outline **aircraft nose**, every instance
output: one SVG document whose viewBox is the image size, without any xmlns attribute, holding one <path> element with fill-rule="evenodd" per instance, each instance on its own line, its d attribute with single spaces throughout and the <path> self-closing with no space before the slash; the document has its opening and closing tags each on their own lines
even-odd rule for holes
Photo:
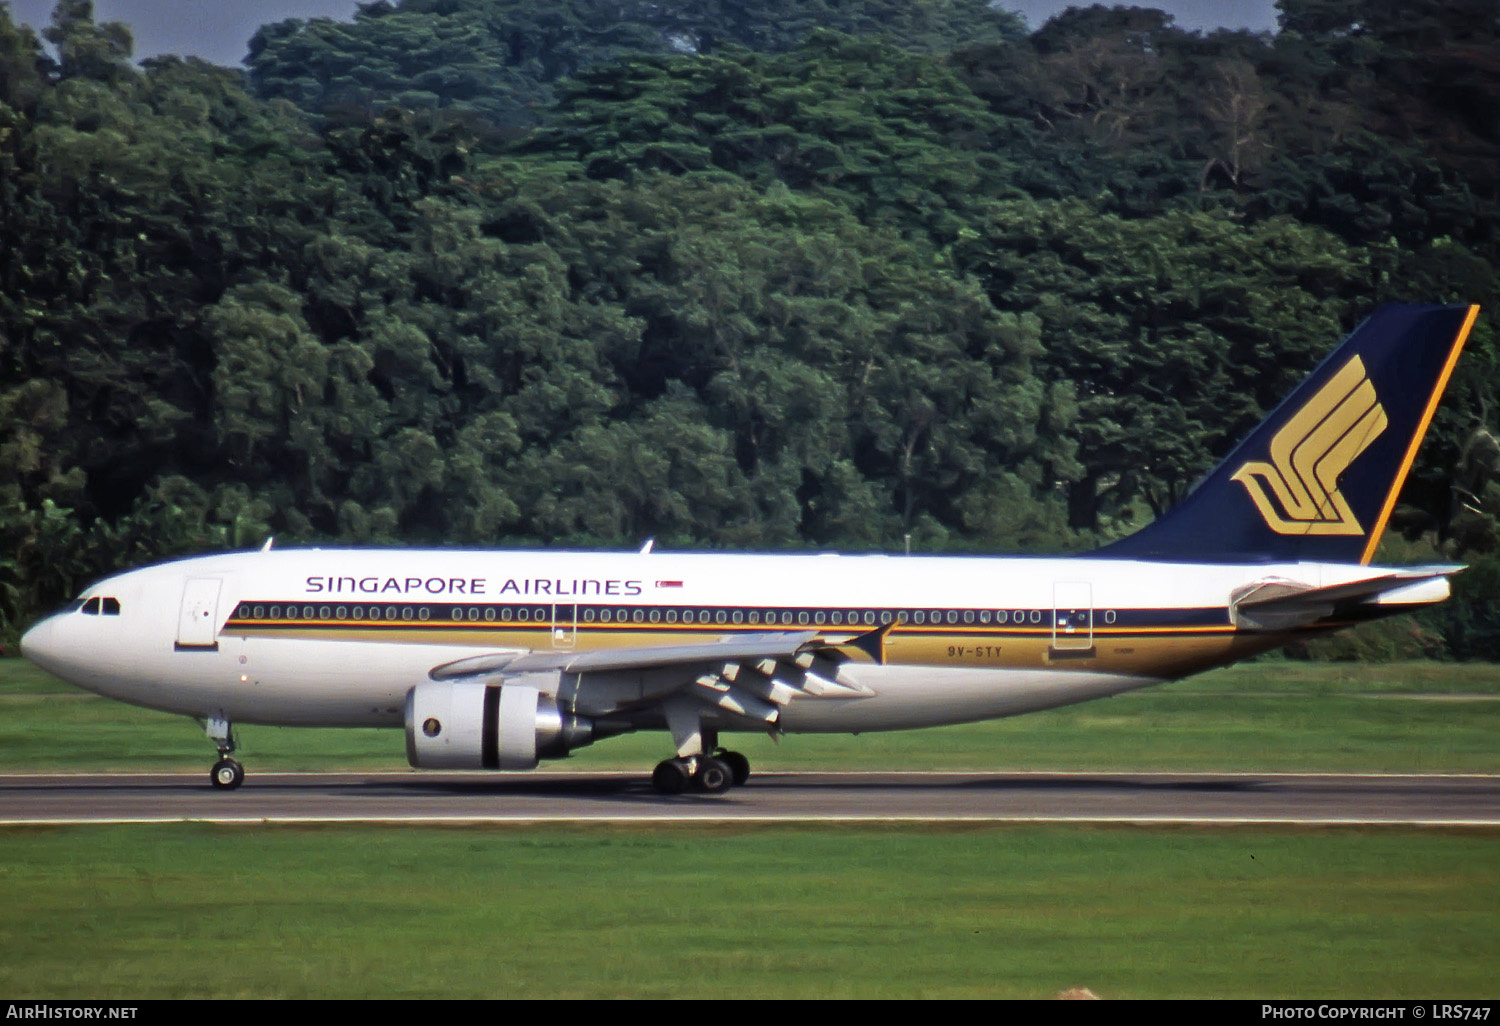
<svg viewBox="0 0 1500 1026">
<path fill-rule="evenodd" d="M 37 623 L 21 637 L 20 643 L 22 656 L 36 665 L 51 672 L 55 671 L 59 656 L 57 616 L 50 616 Z"/>
</svg>

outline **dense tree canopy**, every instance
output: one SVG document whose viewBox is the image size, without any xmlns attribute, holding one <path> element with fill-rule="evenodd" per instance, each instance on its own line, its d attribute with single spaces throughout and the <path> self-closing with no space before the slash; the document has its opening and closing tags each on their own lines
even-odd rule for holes
<svg viewBox="0 0 1500 1026">
<path fill-rule="evenodd" d="M 807 547 L 1014 551 L 1078 549 L 1121 534 L 1169 506 L 1355 322 L 1386 300 L 1478 302 L 1499 309 L 1500 51 L 1494 0 L 1392 6 L 1372 0 L 1283 0 L 1281 33 L 1184 33 L 1158 10 L 1075 8 L 1031 32 L 980 0 L 767 0 L 755 3 L 431 0 L 365 4 L 352 22 L 279 22 L 255 35 L 246 73 L 170 57 L 133 65 L 128 28 L 94 21 L 89 0 L 63 0 L 41 40 L 0 11 L 0 640 L 98 574 L 174 553 L 284 541 L 511 545 Z M 1398 510 L 1392 554 L 1477 562 L 1422 637 L 1433 652 L 1500 656 L 1500 466 L 1495 333 L 1482 318 Z"/>
<path fill-rule="evenodd" d="M 396 104 L 412 109 L 439 109 L 472 114 L 500 127 L 530 126 L 552 102 L 554 82 L 633 54 L 707 54 L 732 46 L 773 53 L 794 47 L 815 31 L 828 30 L 857 35 L 883 34 L 905 49 L 945 54 L 959 44 L 1022 37 L 1021 21 L 981 0 L 555 0 L 406 0 L 361 5 L 352 24 L 325 19 L 283 21 L 263 27 L 250 42 L 248 63 L 256 90 L 263 96 L 288 98 L 309 110 Z"/>
</svg>

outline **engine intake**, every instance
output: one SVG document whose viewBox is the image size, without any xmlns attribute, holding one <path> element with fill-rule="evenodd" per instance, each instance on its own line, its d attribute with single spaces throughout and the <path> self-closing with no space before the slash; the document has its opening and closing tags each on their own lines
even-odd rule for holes
<svg viewBox="0 0 1500 1026">
<path fill-rule="evenodd" d="M 419 683 L 408 692 L 404 710 L 408 763 L 415 768 L 524 770 L 536 768 L 539 759 L 561 757 L 594 741 L 594 724 L 589 720 L 564 712 L 554 699 L 524 685 L 437 681 Z"/>
</svg>

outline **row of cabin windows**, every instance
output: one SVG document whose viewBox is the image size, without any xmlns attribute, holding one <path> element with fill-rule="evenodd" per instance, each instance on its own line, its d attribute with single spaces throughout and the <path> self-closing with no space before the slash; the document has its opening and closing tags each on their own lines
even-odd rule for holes
<svg viewBox="0 0 1500 1026">
<path fill-rule="evenodd" d="M 785 625 L 876 626 L 896 622 L 904 624 L 988 624 L 1042 625 L 1047 610 L 881 610 L 768 610 L 667 608 L 586 607 L 578 619 L 582 623 Z M 434 613 L 429 606 L 315 606 L 242 604 L 237 611 L 238 618 L 257 620 L 290 618 L 308 620 L 429 621 Z M 552 608 L 544 606 L 533 607 L 453 606 L 447 615 L 455 622 L 549 623 L 554 620 Z M 1114 610 L 1104 612 L 1104 623 L 1115 623 Z"/>
</svg>

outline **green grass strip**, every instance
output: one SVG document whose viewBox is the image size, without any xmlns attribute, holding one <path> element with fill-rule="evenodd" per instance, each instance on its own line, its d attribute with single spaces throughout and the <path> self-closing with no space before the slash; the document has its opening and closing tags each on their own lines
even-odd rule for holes
<svg viewBox="0 0 1500 1026">
<path fill-rule="evenodd" d="M 1109 998 L 1208 997 L 1482 998 L 1500 992 L 1500 848 L 1494 835 L 1427 831 L 1077 828 L 556 827 L 393 830 L 378 828 L 232 828 L 182 825 L 0 830 L 0 991 L 12 998 L 86 996 L 102 998 L 936 997 L 1039 998 L 1079 985 Z"/>
</svg>

